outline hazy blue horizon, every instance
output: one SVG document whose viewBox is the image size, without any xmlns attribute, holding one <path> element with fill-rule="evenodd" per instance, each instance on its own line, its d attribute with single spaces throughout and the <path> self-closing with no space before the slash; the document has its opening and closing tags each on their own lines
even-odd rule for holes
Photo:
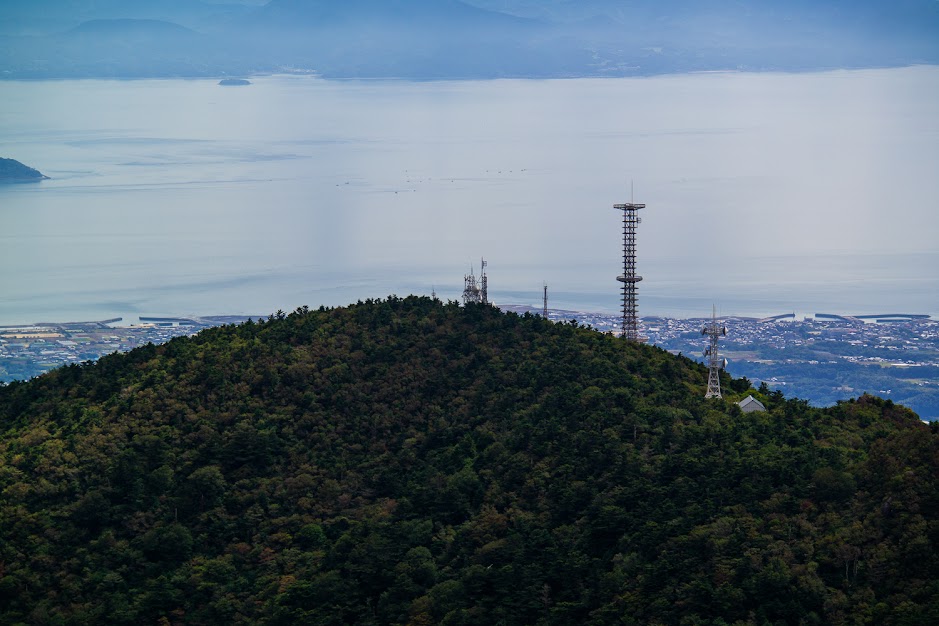
<svg viewBox="0 0 939 626">
<path fill-rule="evenodd" d="M 249 87 L 225 88 L 208 79 L 0 82 L 0 156 L 18 159 L 53 178 L 36 185 L 1 186 L 0 324 L 155 315 L 266 314 L 299 306 L 342 305 L 361 299 L 416 293 L 458 299 L 464 273 L 486 256 L 494 301 L 537 305 L 546 281 L 553 308 L 617 311 L 621 221 L 611 205 L 628 200 L 632 180 L 636 201 L 647 203 L 639 233 L 640 315 L 705 316 L 713 303 L 726 315 L 901 312 L 939 314 L 939 213 L 939 67 L 800 74 L 701 74 L 628 79 L 444 81 L 326 81 L 306 77 L 258 76 Z"/>
</svg>

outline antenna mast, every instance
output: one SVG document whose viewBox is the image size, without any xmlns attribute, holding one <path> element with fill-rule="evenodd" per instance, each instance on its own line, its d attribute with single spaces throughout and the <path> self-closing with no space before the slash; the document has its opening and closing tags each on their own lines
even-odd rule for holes
<svg viewBox="0 0 939 626">
<path fill-rule="evenodd" d="M 623 251 L 624 273 L 616 278 L 622 283 L 623 301 L 622 334 L 627 340 L 636 342 L 641 341 L 639 331 L 637 293 L 638 282 L 642 281 L 642 277 L 636 274 L 636 232 L 641 219 L 638 215 L 638 210 L 644 208 L 646 204 L 638 204 L 632 202 L 625 204 L 615 204 L 613 208 L 623 211 Z"/>
<path fill-rule="evenodd" d="M 542 315 L 544 319 L 548 319 L 548 304 L 547 285 L 545 281 L 544 286 L 543 309 Z"/>
<path fill-rule="evenodd" d="M 471 263 L 470 268 L 470 273 L 464 276 L 464 289 L 462 297 L 464 304 L 477 303 L 488 304 L 488 279 L 486 272 L 487 263 L 484 258 L 481 261 L 481 275 L 478 282 Z"/>
<path fill-rule="evenodd" d="M 465 305 L 471 303 L 479 303 L 481 298 L 480 288 L 479 287 L 471 264 L 469 275 L 464 276 L 465 283 L 464 291 L 462 297 Z"/>
<path fill-rule="evenodd" d="M 719 355 L 718 341 L 720 336 L 726 336 L 726 328 L 716 320 L 716 310 L 712 306 L 712 318 L 710 323 L 706 324 L 702 330 L 702 335 L 707 335 L 710 339 L 710 344 L 704 351 L 704 356 L 708 358 L 709 373 L 707 390 L 705 398 L 722 398 L 720 387 L 719 372 L 724 367 L 726 363 Z"/>
</svg>

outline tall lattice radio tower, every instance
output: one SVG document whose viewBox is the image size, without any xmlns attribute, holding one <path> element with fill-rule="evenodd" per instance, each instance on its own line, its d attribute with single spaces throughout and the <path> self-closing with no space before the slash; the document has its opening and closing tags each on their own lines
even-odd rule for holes
<svg viewBox="0 0 939 626">
<path fill-rule="evenodd" d="M 704 351 L 704 356 L 708 358 L 709 374 L 707 391 L 704 398 L 722 398 L 720 387 L 719 373 L 726 365 L 726 360 L 720 357 L 718 343 L 719 337 L 726 336 L 726 328 L 716 318 L 716 312 L 712 308 L 712 318 L 710 322 L 706 324 L 702 330 L 702 335 L 708 336 L 710 340 L 709 346 Z"/>
<path fill-rule="evenodd" d="M 641 219 L 638 215 L 638 210 L 644 208 L 646 204 L 638 204 L 632 202 L 624 204 L 615 204 L 613 208 L 623 211 L 623 234 L 624 238 L 623 249 L 624 273 L 616 278 L 622 283 L 623 301 L 622 336 L 631 341 L 640 341 L 639 329 L 637 296 L 638 284 L 643 278 L 636 273 L 636 232 Z"/>
</svg>

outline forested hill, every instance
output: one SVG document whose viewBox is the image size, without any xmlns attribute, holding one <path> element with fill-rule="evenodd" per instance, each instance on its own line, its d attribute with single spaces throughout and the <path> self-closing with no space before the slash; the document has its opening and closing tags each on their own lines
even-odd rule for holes
<svg viewBox="0 0 939 626">
<path fill-rule="evenodd" d="M 48 178 L 40 172 L 13 159 L 5 158 L 0 158 L 0 184 L 8 182 L 29 182 L 38 181 Z"/>
<path fill-rule="evenodd" d="M 707 372 L 688 359 L 565 323 L 412 297 L 274 316 L 261 322 L 218 328 L 0 388 L 0 623 L 66 624 L 916 624 L 939 623 L 939 488 L 939 435 L 906 409 L 868 396 L 821 411 L 775 394 L 764 398 L 769 412 L 743 415 L 731 400 L 749 393 L 747 381 L 724 381 L 730 400 L 703 400 Z"/>
</svg>

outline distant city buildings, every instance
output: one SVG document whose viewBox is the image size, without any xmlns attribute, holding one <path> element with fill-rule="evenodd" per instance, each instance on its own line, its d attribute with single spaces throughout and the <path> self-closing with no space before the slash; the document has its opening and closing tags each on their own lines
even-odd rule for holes
<svg viewBox="0 0 939 626">
<path fill-rule="evenodd" d="M 241 316 L 224 316 L 219 318 L 180 319 L 171 321 L 159 321 L 130 326 L 112 326 L 107 322 L 44 324 L 0 327 L 0 381 L 22 380 L 27 379 L 59 366 L 93 360 L 114 352 L 126 352 L 148 343 L 161 344 L 179 336 L 190 336 L 205 328 L 248 319 Z"/>
<path fill-rule="evenodd" d="M 756 387 L 763 381 L 770 387 L 823 406 L 869 392 L 909 406 L 925 418 L 939 419 L 939 320 L 919 318 L 890 323 L 868 323 L 852 317 L 766 320 L 730 317 L 725 321 L 733 327 L 732 335 L 722 339 L 721 352 L 730 362 L 731 375 L 748 377 Z M 161 321 L 125 327 L 96 322 L 81 324 L 49 324 L 0 327 L 0 381 L 24 380 L 64 364 L 93 360 L 116 351 L 124 352 L 148 343 L 160 344 L 180 335 L 191 335 L 210 326 L 243 321 L 246 317 L 237 316 L 221 318 L 194 318 L 190 320 Z M 701 360 L 701 327 L 708 320 L 646 317 L 641 320 L 649 343 L 672 352 Z M 623 318 L 616 314 L 547 309 L 549 321 L 575 321 L 601 332 L 619 334 Z M 499 305 L 504 311 L 544 315 L 543 302 L 536 305 Z"/>
</svg>

